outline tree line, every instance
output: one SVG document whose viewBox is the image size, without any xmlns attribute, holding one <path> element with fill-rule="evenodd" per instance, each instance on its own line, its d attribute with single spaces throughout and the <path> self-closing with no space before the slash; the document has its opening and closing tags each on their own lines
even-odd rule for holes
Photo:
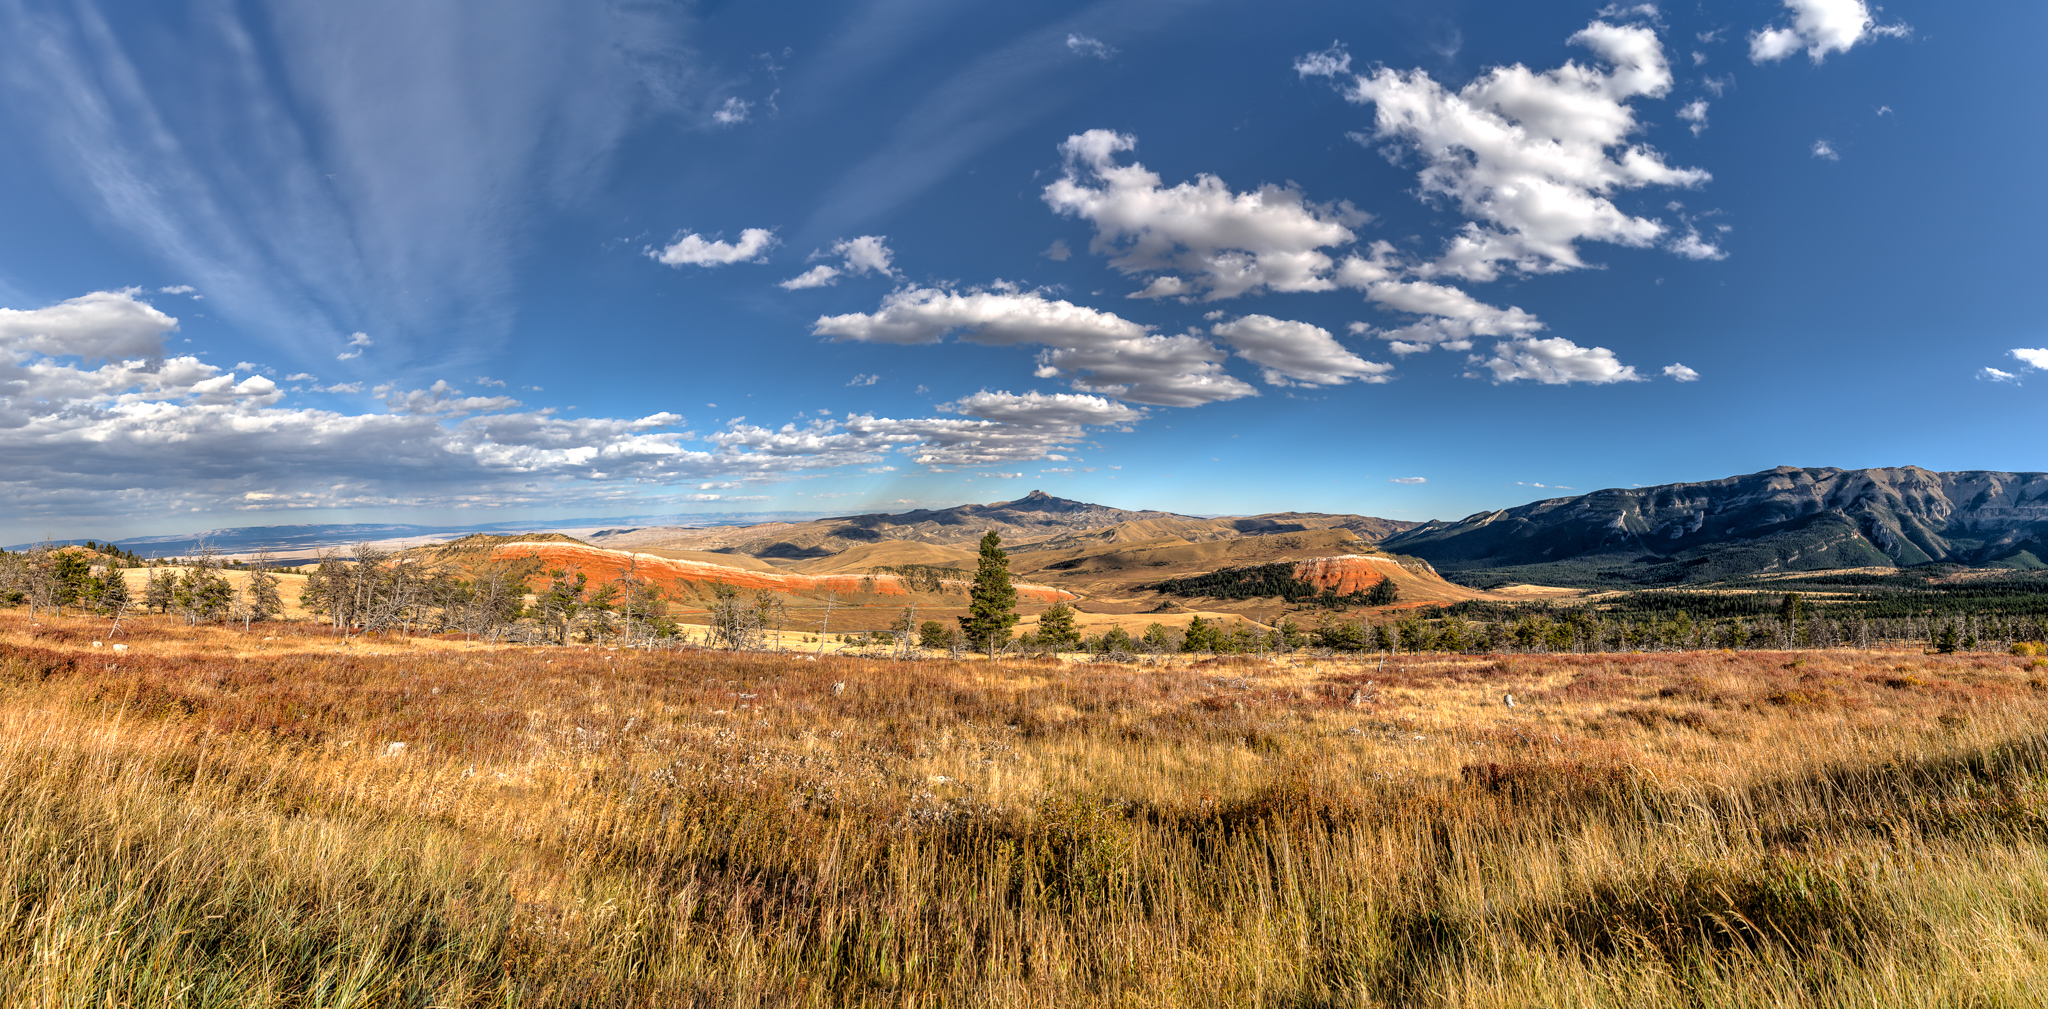
<svg viewBox="0 0 2048 1009">
<path fill-rule="evenodd" d="M 1227 568 L 1203 574 L 1163 580 L 1145 587 L 1166 594 L 1190 598 L 1245 599 L 1277 597 L 1291 604 L 1336 609 L 1352 606 L 1387 606 L 1399 601 L 1398 588 L 1390 578 L 1383 578 L 1369 588 L 1341 594 L 1333 588 L 1320 586 L 1296 576 L 1296 565 L 1289 561 L 1269 564 Z"/>
<path fill-rule="evenodd" d="M 1338 651 L 1555 652 L 1616 652 L 1721 649 L 1736 650 L 1783 650 L 1844 647 L 1924 647 L 1937 651 L 2009 651 L 2016 645 L 2048 640 L 2048 618 L 1998 613 L 1935 613 L 1894 617 L 1868 617 L 1847 609 L 1817 609 L 1802 593 L 1783 593 L 1768 608 L 1754 605 L 1741 616 L 1696 620 L 1688 610 L 1661 612 L 1604 611 L 1595 607 L 1515 609 L 1494 604 L 1430 607 L 1385 624 L 1325 623 L 1312 633 L 1313 645 Z M 1466 619 L 1476 611 L 1491 619 Z"/>
</svg>

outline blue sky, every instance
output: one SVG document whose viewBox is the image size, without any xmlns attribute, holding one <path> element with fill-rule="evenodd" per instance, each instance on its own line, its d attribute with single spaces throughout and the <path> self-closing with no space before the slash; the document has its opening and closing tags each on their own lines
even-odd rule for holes
<svg viewBox="0 0 2048 1009">
<path fill-rule="evenodd" d="M 2048 343 L 2038 304 L 2046 68 L 2033 54 L 2048 8 L 2020 3 L 1867 6 L 1857 0 L 1594 6 L 1572 3 L 798 3 L 0 1 L 0 524 L 6 537 L 122 536 L 214 526 L 361 520 L 455 522 L 693 512 L 894 510 L 1049 493 L 1119 505 L 1215 514 L 1300 509 L 1439 519 L 1594 488 L 1713 478 L 1782 464 L 2048 470 L 2038 431 Z"/>
</svg>

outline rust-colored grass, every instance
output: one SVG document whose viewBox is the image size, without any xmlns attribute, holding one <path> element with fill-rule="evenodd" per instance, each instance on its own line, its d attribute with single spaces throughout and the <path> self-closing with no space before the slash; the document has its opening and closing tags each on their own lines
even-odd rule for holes
<svg viewBox="0 0 2048 1009">
<path fill-rule="evenodd" d="M 923 661 L 569 648 L 491 648 L 445 639 L 334 640 L 299 624 L 241 632 L 141 619 L 110 640 L 101 621 L 42 620 L 0 612 L 0 1004 L 11 1006 L 510 1006 L 1107 1005 L 1156 1006 L 2032 1005 L 2048 987 L 2048 685 L 2025 656 L 1852 652 L 1440 657 L 1355 661 L 1225 659 L 1144 666 Z"/>
</svg>

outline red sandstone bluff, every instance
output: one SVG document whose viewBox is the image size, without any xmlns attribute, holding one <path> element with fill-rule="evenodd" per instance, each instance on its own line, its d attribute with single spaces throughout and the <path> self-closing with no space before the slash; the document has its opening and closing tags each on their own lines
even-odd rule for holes
<svg viewBox="0 0 2048 1009">
<path fill-rule="evenodd" d="M 1369 588 L 1388 578 L 1401 565 L 1395 558 L 1354 554 L 1304 560 L 1295 564 L 1294 578 L 1343 595 Z"/>
</svg>

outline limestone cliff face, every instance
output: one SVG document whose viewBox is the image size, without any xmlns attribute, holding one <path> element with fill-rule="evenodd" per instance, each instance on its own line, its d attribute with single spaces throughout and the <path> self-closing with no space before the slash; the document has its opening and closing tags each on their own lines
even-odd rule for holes
<svg viewBox="0 0 2048 1009">
<path fill-rule="evenodd" d="M 1392 536 L 1382 544 L 1389 550 L 1420 556 L 1447 570 L 1549 564 L 1599 555 L 1702 559 L 1734 546 L 1773 542 L 1769 551 L 1750 551 L 1740 563 L 1707 565 L 1725 574 L 1743 566 L 1757 570 L 1951 562 L 1980 565 L 2012 560 L 2029 567 L 2048 542 L 2048 474 L 1981 471 L 1942 473 L 1911 467 L 1854 470 L 1784 468 L 1708 482 L 1607 490 L 1473 515 L 1454 523 L 1434 522 Z"/>
<path fill-rule="evenodd" d="M 815 576 L 781 572 L 770 572 L 564 543 L 508 543 L 493 547 L 493 556 L 504 561 L 536 556 L 546 566 L 584 574 L 593 586 L 609 582 L 630 573 L 680 595 L 694 595 L 718 582 L 749 592 L 760 591 L 819 597 L 831 592 L 850 599 L 861 595 L 909 597 L 913 589 L 896 575 L 847 573 Z M 1015 583 L 1020 601 L 1049 603 L 1077 598 L 1074 594 L 1044 586 Z M 963 603 L 971 581 L 949 579 L 939 583 L 942 592 L 961 595 Z"/>
</svg>

